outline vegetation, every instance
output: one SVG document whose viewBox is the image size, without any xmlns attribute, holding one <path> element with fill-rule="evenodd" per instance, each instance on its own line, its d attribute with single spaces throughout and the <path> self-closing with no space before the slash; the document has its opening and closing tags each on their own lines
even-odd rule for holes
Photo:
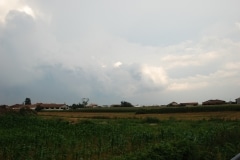
<svg viewBox="0 0 240 160">
<path fill-rule="evenodd" d="M 134 107 L 130 102 L 122 101 L 121 102 L 121 107 Z"/>
<path fill-rule="evenodd" d="M 31 99 L 30 98 L 26 98 L 24 102 L 25 105 L 31 105 Z"/>
<path fill-rule="evenodd" d="M 76 109 L 80 108 L 84 108 L 84 105 L 80 103 L 76 104 L 72 104 L 72 106 L 70 106 L 70 108 L 75 110 Z"/>
<path fill-rule="evenodd" d="M 82 98 L 82 103 L 74 104 L 73 103 L 71 107 L 70 105 L 70 108 L 76 110 L 74 109 L 85 108 L 87 106 L 89 99 L 90 98 Z"/>
<path fill-rule="evenodd" d="M 240 111 L 240 105 L 236 105 L 230 104 L 232 105 L 218 105 L 200 106 L 194 107 L 196 106 L 186 107 L 170 107 L 152 108 L 148 109 L 142 108 L 136 111 L 136 114 L 150 114 L 157 113 L 155 114 L 168 113 L 183 113 L 200 112 L 212 112 L 229 111 Z"/>
<path fill-rule="evenodd" d="M 106 107 L 88 108 L 84 108 L 83 105 L 79 104 L 74 104 L 69 108 L 73 109 L 68 111 L 71 112 L 102 112 L 100 113 L 109 112 L 115 113 L 128 112 L 133 112 L 137 114 L 156 114 L 175 113 L 184 113 L 203 112 L 213 112 L 232 111 L 240 111 L 240 106 L 239 104 L 221 105 L 197 106 L 183 107 L 158 107 L 122 107 L 125 105 L 118 105 L 118 107 Z M 130 103 L 126 105 L 131 105 L 131 103 Z M 124 104 L 124 102 L 124 101 L 121 103 Z M 127 102 L 125 102 L 125 103 L 129 103 Z"/>
<path fill-rule="evenodd" d="M 202 159 L 209 160 L 215 159 L 220 160 L 230 159 L 240 151 L 240 129 L 239 120 L 231 120 L 217 119 L 213 118 L 209 120 L 187 121 L 172 119 L 164 120 L 148 117 L 141 119 L 86 119 L 73 124 L 58 118 L 52 119 L 42 119 L 35 114 L 31 114 L 27 109 L 20 112 L 12 112 L 9 114 L 4 114 L 0 116 L 0 159 L 19 160 L 23 159 L 46 160 L 44 159 L 81 160 L 81 159 L 88 160 L 113 160 L 137 160 L 156 159 L 163 160 L 167 159 L 190 160 L 198 160 Z"/>
<path fill-rule="evenodd" d="M 133 107 L 123 107 L 119 106 L 117 107 L 111 107 L 99 108 L 101 107 L 95 108 L 78 108 L 78 110 L 73 110 L 73 112 L 77 112 L 75 111 L 80 112 L 110 112 L 114 113 L 115 111 L 115 113 L 126 112 L 134 112 L 134 113 L 138 111 L 141 108 Z M 72 112 L 70 109 L 69 112 Z"/>
</svg>

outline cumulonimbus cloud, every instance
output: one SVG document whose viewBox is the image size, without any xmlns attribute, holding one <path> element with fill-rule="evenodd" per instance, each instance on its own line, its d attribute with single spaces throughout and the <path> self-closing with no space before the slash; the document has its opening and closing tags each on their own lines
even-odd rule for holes
<svg viewBox="0 0 240 160">
<path fill-rule="evenodd" d="M 175 92 L 198 91 L 206 94 L 209 87 L 216 88 L 218 93 L 222 86 L 239 86 L 239 58 L 240 42 L 230 36 L 223 37 L 203 35 L 202 37 L 191 40 L 184 39 L 180 42 L 173 42 L 164 44 L 151 44 L 149 38 L 156 42 L 165 40 L 157 27 L 157 21 L 148 19 L 148 15 L 158 12 L 157 6 L 153 12 L 150 8 L 137 8 L 137 13 L 141 13 L 146 21 L 142 22 L 141 17 L 131 11 L 131 14 L 124 13 L 123 17 L 119 13 L 113 12 L 120 19 L 112 19 L 111 23 L 104 15 L 111 18 L 106 12 L 101 11 L 101 7 L 88 5 L 91 10 L 81 11 L 87 15 L 81 15 L 77 6 L 64 15 L 60 9 L 66 7 L 61 3 L 53 9 L 53 1 L 48 7 L 42 7 L 38 3 L 23 1 L 16 3 L 12 1 L 0 8 L 0 62 L 0 72 L 1 76 L 0 85 L 0 90 L 4 90 L 0 99 L 4 104 L 11 101 L 4 101 L 9 97 L 16 98 L 17 103 L 20 95 L 32 95 L 40 101 L 45 99 L 59 101 L 65 98 L 68 103 L 76 102 L 83 97 L 88 97 L 98 103 L 113 103 L 120 100 L 124 97 L 129 97 L 143 103 L 149 99 L 158 101 L 158 95 L 162 95 L 162 99 L 169 98 L 162 93 L 173 96 Z M 97 7 L 99 14 L 94 13 L 92 8 Z M 125 24 L 124 17 L 127 17 L 130 24 Z M 42 6 L 48 5 L 41 1 Z M 108 9 L 102 3 L 102 8 Z M 166 33 L 171 33 L 171 30 L 166 30 Z M 133 18 L 140 18 L 132 22 Z M 152 22 L 151 26 L 145 22 Z M 127 8 L 129 13 L 132 8 Z M 233 28 L 238 25 L 233 23 Z M 159 33 L 154 38 L 155 32 Z M 165 20 L 164 22 L 174 23 Z M 200 93 L 202 97 L 206 95 Z M 44 17 L 52 17 L 50 19 Z M 115 27 L 119 25 L 123 27 Z"/>
</svg>

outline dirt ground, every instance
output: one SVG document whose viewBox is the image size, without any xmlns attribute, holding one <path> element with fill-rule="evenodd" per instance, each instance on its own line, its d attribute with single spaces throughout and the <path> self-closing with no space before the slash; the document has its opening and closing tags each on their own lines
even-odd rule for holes
<svg viewBox="0 0 240 160">
<path fill-rule="evenodd" d="M 38 115 L 44 118 L 61 118 L 72 122 L 76 122 L 83 119 L 91 119 L 93 118 L 98 119 L 96 118 L 103 119 L 107 119 L 128 118 L 137 118 L 142 119 L 148 117 L 152 117 L 157 118 L 161 120 L 171 119 L 182 120 L 198 120 L 215 118 L 226 119 L 230 119 L 234 120 L 236 119 L 240 119 L 240 112 L 234 112 L 230 111 L 222 112 L 207 112 L 187 113 L 178 113 L 158 114 L 145 114 L 125 113 L 100 113 L 94 112 L 96 113 L 82 112 L 51 112 L 47 112 L 43 111 L 45 112 L 38 112 Z"/>
</svg>

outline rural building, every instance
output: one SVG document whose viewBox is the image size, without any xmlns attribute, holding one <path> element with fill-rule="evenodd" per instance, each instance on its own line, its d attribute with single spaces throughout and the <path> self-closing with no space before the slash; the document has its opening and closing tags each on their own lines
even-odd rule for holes
<svg viewBox="0 0 240 160">
<path fill-rule="evenodd" d="M 97 108 L 99 106 L 97 104 L 93 103 L 90 104 L 85 107 L 88 108 Z"/>
<path fill-rule="evenodd" d="M 34 110 L 36 109 L 37 105 L 36 104 L 30 105 L 18 104 L 16 104 L 11 106 L 8 108 L 15 110 L 20 110 L 22 108 L 28 108 Z"/>
<path fill-rule="evenodd" d="M 9 108 L 13 110 L 19 110 L 23 107 L 25 106 L 22 104 L 15 104 L 9 107 Z"/>
<path fill-rule="evenodd" d="M 202 103 L 202 105 L 218 105 L 225 104 L 227 103 L 223 100 L 220 100 L 216 99 L 214 100 L 209 100 Z"/>
<path fill-rule="evenodd" d="M 10 107 L 10 109 L 16 110 L 20 110 L 22 108 L 28 108 L 32 110 L 34 110 L 38 107 L 39 107 L 43 110 L 65 110 L 69 109 L 67 105 L 65 104 L 57 104 L 53 103 L 49 104 L 40 103 L 36 103 L 36 104 L 27 105 L 21 104 L 16 104 Z"/>
<path fill-rule="evenodd" d="M 198 102 L 188 102 L 186 103 L 181 103 L 178 105 L 183 106 L 197 106 L 198 104 Z"/>
<path fill-rule="evenodd" d="M 236 99 L 236 104 L 240 104 L 240 97 Z"/>
<path fill-rule="evenodd" d="M 110 106 L 108 105 L 103 105 L 100 107 L 105 107 L 105 108 Z"/>
<path fill-rule="evenodd" d="M 167 105 L 168 106 L 176 106 L 180 105 L 176 102 L 172 102 Z"/>
<path fill-rule="evenodd" d="M 26 107 L 32 110 L 35 110 L 38 104 L 32 104 L 30 105 L 24 105 L 24 107 Z"/>
<path fill-rule="evenodd" d="M 48 103 L 50 104 L 43 103 L 39 103 L 38 102 L 37 107 L 39 107 L 43 110 L 57 110 L 55 111 L 62 110 L 68 110 L 69 108 L 66 104 L 62 104 Z"/>
</svg>

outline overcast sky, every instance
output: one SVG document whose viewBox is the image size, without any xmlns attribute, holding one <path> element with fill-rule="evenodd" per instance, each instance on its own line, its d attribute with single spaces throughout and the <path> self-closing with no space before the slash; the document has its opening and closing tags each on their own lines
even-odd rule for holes
<svg viewBox="0 0 240 160">
<path fill-rule="evenodd" d="M 0 104 L 6 104 L 10 105 L 23 102 L 27 96 L 32 99 L 32 103 L 42 102 L 47 103 L 66 103 L 70 105 L 81 102 L 81 98 L 89 98 L 91 103 L 96 103 L 100 105 L 120 104 L 122 100 L 141 105 L 167 104 L 173 101 L 180 102 L 202 102 L 209 99 L 221 99 L 227 101 L 235 101 L 240 95 L 240 0 L 234 0 L 167 0 L 70 0 L 0 0 Z"/>
</svg>

